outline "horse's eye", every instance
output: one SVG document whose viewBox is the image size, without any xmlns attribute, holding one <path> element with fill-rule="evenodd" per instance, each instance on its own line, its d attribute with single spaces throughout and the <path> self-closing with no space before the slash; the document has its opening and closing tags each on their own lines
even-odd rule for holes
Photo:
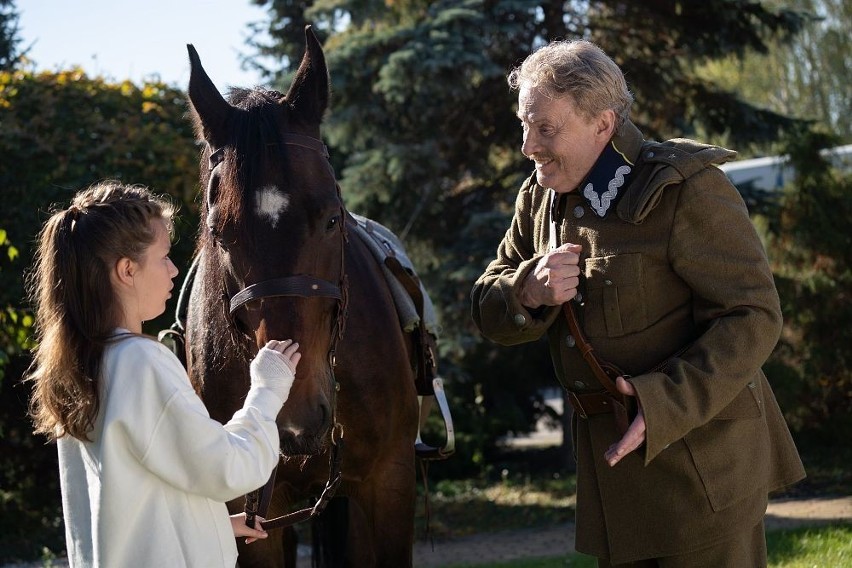
<svg viewBox="0 0 852 568">
<path fill-rule="evenodd" d="M 207 227 L 209 235 L 212 239 L 218 243 L 222 242 L 222 234 L 219 228 L 215 224 L 208 221 Z"/>
<path fill-rule="evenodd" d="M 326 227 L 327 231 L 331 231 L 337 227 L 340 221 L 340 215 L 336 215 L 331 218 L 330 218 Z"/>
<path fill-rule="evenodd" d="M 221 243 L 222 237 L 220 230 L 217 228 L 219 224 L 219 210 L 217 205 L 211 205 L 206 220 L 206 222 L 210 235 L 216 242 Z"/>
<path fill-rule="evenodd" d="M 216 242 L 221 244 L 222 238 L 220 231 L 214 226 L 210 226 L 208 227 L 210 235 Z"/>
</svg>

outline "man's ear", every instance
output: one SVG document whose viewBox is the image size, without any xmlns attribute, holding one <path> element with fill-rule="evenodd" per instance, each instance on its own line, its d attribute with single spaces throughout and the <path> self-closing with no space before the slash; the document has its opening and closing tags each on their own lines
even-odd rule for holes
<svg viewBox="0 0 852 568">
<path fill-rule="evenodd" d="M 134 262 L 130 259 L 125 257 L 116 261 L 114 268 L 114 275 L 119 283 L 132 286 L 134 281 L 133 278 L 136 267 Z"/>
<path fill-rule="evenodd" d="M 616 121 L 616 113 L 611 109 L 606 109 L 597 116 L 596 123 L 596 134 L 607 142 L 615 135 Z"/>
</svg>

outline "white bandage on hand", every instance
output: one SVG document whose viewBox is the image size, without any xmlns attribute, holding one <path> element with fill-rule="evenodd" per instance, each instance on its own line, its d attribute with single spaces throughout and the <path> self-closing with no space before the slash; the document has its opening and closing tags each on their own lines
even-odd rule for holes
<svg viewBox="0 0 852 568">
<path fill-rule="evenodd" d="M 282 353 L 264 346 L 250 364 L 251 385 L 259 387 L 265 387 L 271 390 L 282 399 L 282 403 L 286 402 L 295 377 L 295 372 L 290 361 Z"/>
</svg>

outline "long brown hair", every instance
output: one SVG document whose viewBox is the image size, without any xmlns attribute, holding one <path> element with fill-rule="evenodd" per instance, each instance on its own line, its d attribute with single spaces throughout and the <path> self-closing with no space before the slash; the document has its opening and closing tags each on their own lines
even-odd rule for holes
<svg viewBox="0 0 852 568">
<path fill-rule="evenodd" d="M 77 193 L 67 209 L 54 211 L 40 232 L 33 266 L 27 277 L 28 291 L 35 308 L 37 348 L 26 378 L 34 384 L 30 407 L 35 432 L 54 440 L 67 434 L 86 441 L 98 414 L 101 359 L 106 346 L 115 339 L 114 331 L 121 316 L 121 307 L 112 286 L 110 271 L 117 261 L 124 257 L 139 262 L 145 251 L 156 239 L 153 219 L 165 219 L 171 232 L 174 208 L 168 200 L 154 195 L 146 187 L 125 185 L 108 180 Z"/>
</svg>

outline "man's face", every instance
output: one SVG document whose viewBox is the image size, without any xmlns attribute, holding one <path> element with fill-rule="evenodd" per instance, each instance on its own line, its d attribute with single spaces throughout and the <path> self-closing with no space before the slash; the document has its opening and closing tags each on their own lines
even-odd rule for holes
<svg viewBox="0 0 852 568">
<path fill-rule="evenodd" d="M 520 90 L 518 115 L 523 127 L 523 138 L 522 153 L 535 162 L 538 185 L 549 188 L 559 193 L 574 191 L 588 174 L 613 134 L 609 122 L 611 111 L 606 111 L 598 117 L 590 119 L 580 114 L 569 96 L 552 99 L 534 87 L 523 86 Z"/>
</svg>

